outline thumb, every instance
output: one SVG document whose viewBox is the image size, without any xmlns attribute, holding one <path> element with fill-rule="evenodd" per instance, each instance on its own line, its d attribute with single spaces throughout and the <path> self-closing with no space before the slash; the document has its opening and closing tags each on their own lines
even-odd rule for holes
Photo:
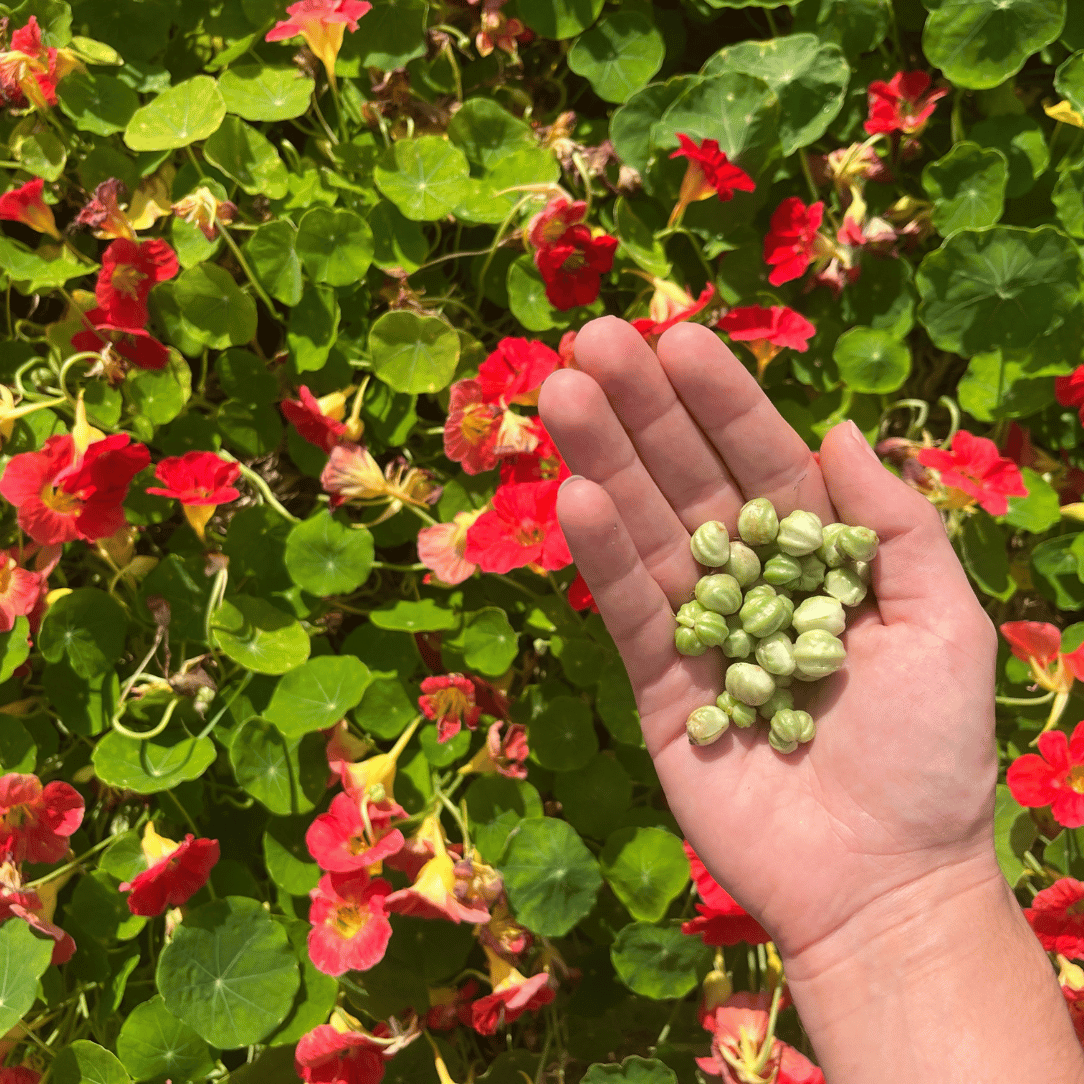
<svg viewBox="0 0 1084 1084">
<path fill-rule="evenodd" d="M 977 606 L 977 601 L 945 530 L 941 517 L 930 501 L 885 468 L 856 425 L 851 420 L 835 426 L 823 440 L 820 455 L 821 472 L 841 522 L 869 527 L 879 535 L 880 547 L 872 566 L 872 584 L 884 624 L 903 622 L 943 632 L 947 617 L 957 623 L 961 606 Z"/>
</svg>

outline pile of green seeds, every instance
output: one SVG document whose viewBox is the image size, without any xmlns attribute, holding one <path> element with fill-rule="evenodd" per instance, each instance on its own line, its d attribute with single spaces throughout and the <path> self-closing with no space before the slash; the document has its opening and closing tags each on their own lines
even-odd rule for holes
<svg viewBox="0 0 1084 1084">
<path fill-rule="evenodd" d="M 774 749 L 787 754 L 814 737 L 815 723 L 809 713 L 793 708 L 792 680 L 811 682 L 827 676 L 842 667 L 847 654 L 840 638 L 846 624 L 843 606 L 856 607 L 865 597 L 879 538 L 870 528 L 834 523 L 824 525 L 815 513 L 797 510 L 780 520 L 771 500 L 761 497 L 745 503 L 738 516 L 738 540 L 731 540 L 725 525 L 715 520 L 703 524 L 692 534 L 691 547 L 696 562 L 713 570 L 697 582 L 694 599 L 681 606 L 676 616 L 675 645 L 680 653 L 694 657 L 718 647 L 727 661 L 723 691 L 714 704 L 695 709 L 687 720 L 688 741 L 699 746 L 713 743 L 733 724 L 749 728 L 759 715 L 769 722 L 769 741 Z"/>
</svg>

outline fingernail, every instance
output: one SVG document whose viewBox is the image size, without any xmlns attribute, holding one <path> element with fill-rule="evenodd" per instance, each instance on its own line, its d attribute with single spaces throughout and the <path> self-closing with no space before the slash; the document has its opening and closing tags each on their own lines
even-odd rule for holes
<svg viewBox="0 0 1084 1084">
<path fill-rule="evenodd" d="M 570 483 L 579 480 L 584 480 L 583 476 L 573 474 L 560 483 L 558 493 Z"/>
<path fill-rule="evenodd" d="M 875 451 L 870 445 L 862 432 L 853 420 L 848 422 L 851 429 L 851 433 L 852 439 L 856 441 L 862 450 L 878 463 L 881 463 Z"/>
</svg>

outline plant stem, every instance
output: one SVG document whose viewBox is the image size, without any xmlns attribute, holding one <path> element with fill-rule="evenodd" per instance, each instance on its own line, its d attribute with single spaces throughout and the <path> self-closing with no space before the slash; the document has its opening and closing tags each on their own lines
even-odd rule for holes
<svg viewBox="0 0 1084 1084">
<path fill-rule="evenodd" d="M 273 302 L 258 281 L 238 246 L 223 223 L 218 218 L 216 213 L 214 223 L 242 269 L 256 293 L 275 320 L 281 323 L 281 318 L 274 306 Z"/>
<path fill-rule="evenodd" d="M 285 519 L 293 523 L 298 523 L 302 521 L 288 511 L 275 497 L 268 484 L 259 474 L 225 450 L 220 450 L 218 454 L 240 466 L 242 475 L 249 483 L 255 487 L 266 502 Z"/>
</svg>

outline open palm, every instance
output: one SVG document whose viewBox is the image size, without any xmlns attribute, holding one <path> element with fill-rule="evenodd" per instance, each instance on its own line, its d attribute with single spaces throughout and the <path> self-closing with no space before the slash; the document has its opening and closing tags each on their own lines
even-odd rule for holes
<svg viewBox="0 0 1084 1084">
<path fill-rule="evenodd" d="M 573 556 L 623 657 L 636 694 L 644 735 L 674 815 L 711 872 L 771 933 L 785 956 L 792 956 L 841 927 L 874 901 L 919 882 L 933 869 L 958 866 L 969 879 L 999 876 L 993 856 L 992 813 L 997 761 L 993 732 L 993 672 L 997 636 L 973 594 L 932 505 L 881 466 L 856 427 L 847 422 L 827 434 L 818 463 L 740 363 L 709 328 L 684 323 L 669 329 L 653 352 L 630 324 L 609 316 L 586 325 L 575 342 L 578 369 L 559 370 L 544 384 L 538 408 L 576 479 L 563 487 L 557 509 Z M 781 516 L 797 508 L 878 531 L 882 544 L 873 564 L 873 600 L 849 613 L 844 670 L 813 686 L 795 686 L 796 706 L 808 709 L 818 724 L 815 739 L 787 757 L 771 749 L 763 726 L 729 731 L 711 747 L 691 747 L 685 736 L 686 717 L 721 692 L 724 660 L 718 651 L 688 659 L 673 649 L 674 609 L 689 599 L 700 572 L 689 551 L 689 535 L 702 521 L 719 519 L 733 532 L 741 504 L 755 496 L 769 496 Z"/>
</svg>

